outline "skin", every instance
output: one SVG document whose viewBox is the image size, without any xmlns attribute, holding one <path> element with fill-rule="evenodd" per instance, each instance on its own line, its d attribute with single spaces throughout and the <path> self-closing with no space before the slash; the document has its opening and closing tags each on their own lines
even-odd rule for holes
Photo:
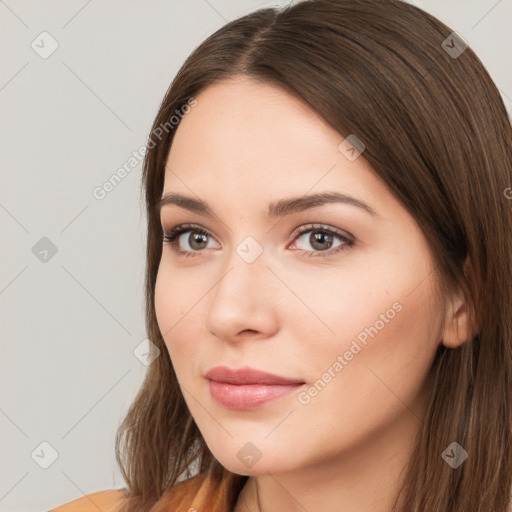
<svg viewBox="0 0 512 512">
<path fill-rule="evenodd" d="M 429 371 L 439 343 L 455 348 L 466 340 L 468 334 L 464 297 L 457 289 L 450 297 L 440 295 L 438 276 L 423 232 L 361 154 L 352 162 L 337 148 L 343 138 L 304 103 L 280 88 L 241 77 L 213 84 L 196 97 L 198 104 L 180 121 L 166 166 L 164 193 L 177 192 L 208 202 L 217 216 L 210 218 L 174 205 L 162 207 L 161 220 L 164 232 L 181 223 L 195 223 L 212 234 L 194 246 L 189 231 L 177 239 L 176 246 L 164 245 L 158 273 L 155 294 L 157 319 L 187 404 L 209 448 L 222 465 L 232 472 L 251 476 L 238 499 L 235 511 L 257 511 L 256 483 L 262 511 L 389 512 L 401 479 L 401 472 L 410 457 L 413 439 L 422 420 L 430 388 Z M 213 400 L 203 373 L 215 366 L 250 367 L 305 381 L 310 388 L 366 328 L 372 326 L 396 303 L 402 307 L 352 359 L 307 404 L 299 403 L 297 391 L 252 411 L 230 411 Z M 280 218 L 266 219 L 267 204 L 275 200 L 328 191 L 346 193 L 372 206 L 377 216 L 349 204 L 331 203 Z M 321 257 L 345 243 L 337 237 L 315 246 L 311 231 L 292 238 L 294 229 L 314 223 L 349 234 L 354 243 L 340 252 Z M 248 264 L 235 250 L 247 236 L 252 236 L 264 250 L 254 262 Z M 249 441 L 263 454 L 256 464 L 249 468 L 236 454 Z M 193 257 L 179 256 L 175 249 L 197 252 Z"/>
</svg>

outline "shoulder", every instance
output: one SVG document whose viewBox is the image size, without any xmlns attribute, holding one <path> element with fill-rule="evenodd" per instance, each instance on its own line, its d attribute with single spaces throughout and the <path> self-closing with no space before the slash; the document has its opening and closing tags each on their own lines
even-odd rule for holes
<svg viewBox="0 0 512 512">
<path fill-rule="evenodd" d="M 198 511 L 219 512 L 227 512 L 232 510 L 234 502 L 247 477 L 236 475 L 227 471 L 215 474 L 207 473 L 202 473 L 188 479 L 179 482 L 165 492 L 152 507 L 150 512 L 188 511 L 193 508 Z M 128 499 L 125 488 L 116 490 L 105 490 L 89 494 L 50 510 L 49 512 L 119 512 Z"/>
<path fill-rule="evenodd" d="M 205 491 L 205 486 L 208 482 L 208 478 L 206 474 L 203 473 L 177 483 L 171 488 L 167 490 L 154 506 L 152 507 L 151 512 L 163 512 L 169 510 L 177 510 L 181 507 L 186 507 L 185 510 L 191 508 L 192 503 L 197 500 L 198 495 L 201 490 Z"/>
<path fill-rule="evenodd" d="M 202 473 L 183 481 L 168 489 L 154 506 L 150 512 L 186 511 L 194 510 L 198 511 L 219 512 L 230 512 L 233 508 L 235 502 L 239 492 L 247 477 L 234 474 L 225 470 L 215 473 Z"/>
<path fill-rule="evenodd" d="M 125 489 L 119 489 L 117 490 L 107 490 L 95 492 L 74 500 L 52 509 L 48 512 L 96 512 L 100 510 L 103 512 L 117 512 L 124 502 L 125 494 Z"/>
</svg>

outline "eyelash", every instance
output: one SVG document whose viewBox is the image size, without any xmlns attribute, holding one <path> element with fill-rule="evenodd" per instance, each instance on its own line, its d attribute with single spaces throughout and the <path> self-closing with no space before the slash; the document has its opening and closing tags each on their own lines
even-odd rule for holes
<svg viewBox="0 0 512 512">
<path fill-rule="evenodd" d="M 296 250 L 311 257 L 328 257 L 348 249 L 354 245 L 354 241 L 345 236 L 339 231 L 320 224 L 312 224 L 307 226 L 296 229 L 292 234 L 294 242 L 300 235 L 310 232 L 316 231 L 329 234 L 340 239 L 343 243 L 335 248 L 325 251 L 311 251 L 300 249 Z M 194 257 L 203 253 L 206 249 L 198 251 L 184 251 L 175 248 L 177 238 L 184 233 L 191 232 L 213 238 L 210 232 L 199 226 L 188 224 L 184 224 L 173 227 L 164 234 L 164 244 L 168 244 L 180 257 Z"/>
</svg>

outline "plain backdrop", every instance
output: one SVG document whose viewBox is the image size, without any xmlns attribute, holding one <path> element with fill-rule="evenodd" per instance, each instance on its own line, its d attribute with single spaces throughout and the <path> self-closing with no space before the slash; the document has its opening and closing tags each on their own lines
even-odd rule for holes
<svg viewBox="0 0 512 512">
<path fill-rule="evenodd" d="M 145 217 L 140 191 L 141 164 L 134 165 L 124 179 L 101 200 L 92 193 L 100 187 L 144 145 L 160 101 L 181 64 L 198 44 L 228 21 L 263 6 L 282 5 L 289 2 L 207 0 L 115 0 L 1 0 L 0 5 L 0 152 L 1 158 L 0 217 L 1 227 L 0 304 L 1 318 L 0 369 L 0 424 L 1 440 L 0 473 L 0 512 L 41 512 L 95 491 L 124 487 L 114 456 L 114 434 L 139 386 L 147 367 L 133 353 L 145 338 L 143 292 L 145 257 Z M 501 92 L 510 113 L 512 106 L 512 0 L 413 0 L 416 5 L 438 17 L 467 41 L 487 68 Z"/>
</svg>

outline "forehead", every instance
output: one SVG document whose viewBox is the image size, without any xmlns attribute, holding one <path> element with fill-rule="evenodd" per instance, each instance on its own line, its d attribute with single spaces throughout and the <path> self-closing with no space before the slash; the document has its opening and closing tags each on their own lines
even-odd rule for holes
<svg viewBox="0 0 512 512">
<path fill-rule="evenodd" d="M 245 78 L 238 78 L 215 83 L 204 90 L 196 97 L 197 105 L 182 118 L 176 132 L 166 165 L 164 193 L 174 191 L 197 195 L 209 201 L 214 195 L 220 201 L 230 197 L 234 203 L 233 190 L 240 199 L 259 198 L 266 204 L 273 199 L 329 190 L 362 196 L 371 201 L 386 193 L 384 185 L 362 156 L 351 162 L 337 148 L 344 138 L 305 103 L 283 89 L 273 85 L 255 82 Z"/>
<path fill-rule="evenodd" d="M 259 83 L 243 78 L 237 78 L 216 83 L 202 91 L 196 98 L 197 106 L 184 116 L 179 125 L 170 152 L 169 161 L 182 157 L 183 150 L 188 152 L 186 157 L 188 162 L 194 161 L 195 156 L 202 159 L 206 152 L 211 157 L 232 159 L 239 157 L 254 164 L 258 160 L 264 160 L 269 151 L 273 157 L 278 156 L 284 159 L 290 159 L 296 156 L 311 155 L 317 157 L 319 153 L 336 143 L 340 136 L 333 130 L 310 108 L 303 102 L 280 88 L 269 84 Z"/>
</svg>

